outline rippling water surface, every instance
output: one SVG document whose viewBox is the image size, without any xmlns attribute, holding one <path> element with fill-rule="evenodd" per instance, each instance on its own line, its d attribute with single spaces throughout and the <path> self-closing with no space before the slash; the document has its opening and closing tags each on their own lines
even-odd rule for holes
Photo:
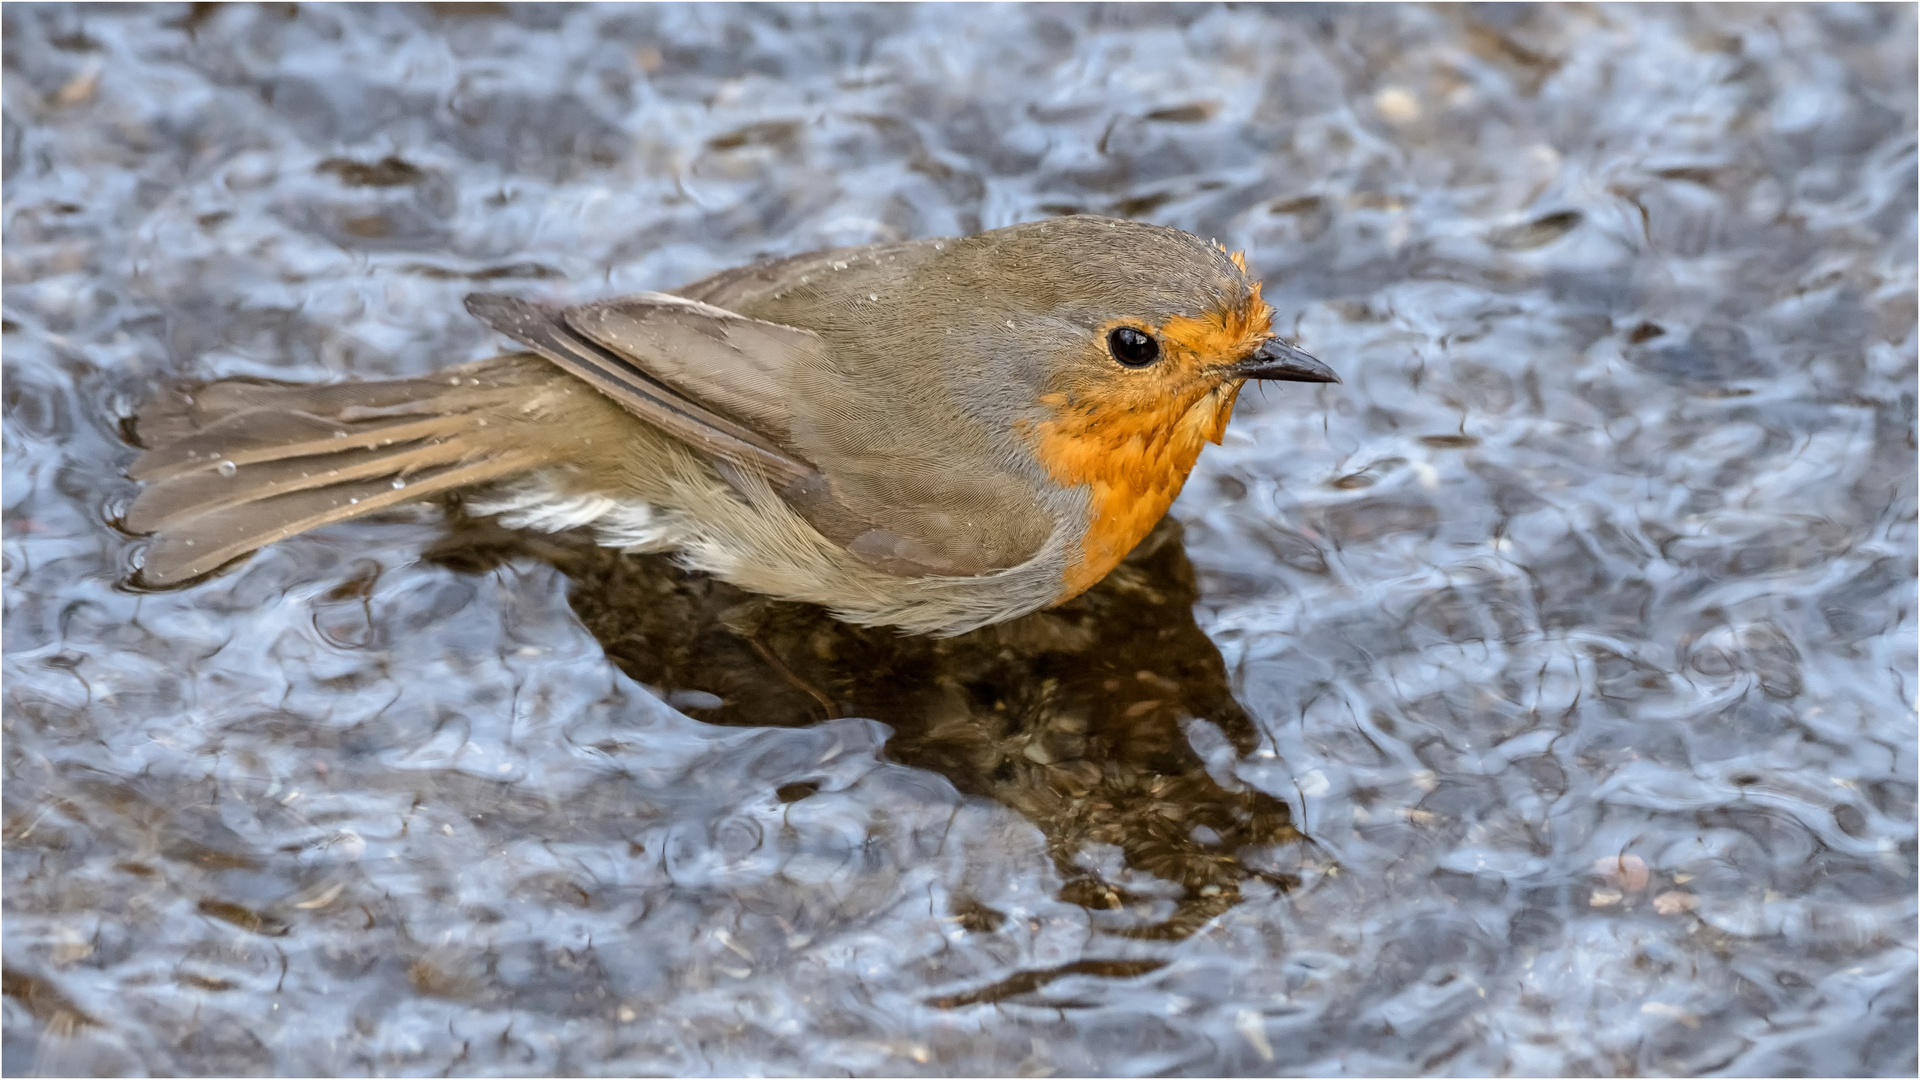
<svg viewBox="0 0 1920 1080">
<path fill-rule="evenodd" d="M 1573 1073 L 1912 1074 L 1915 1056 L 1915 22 L 1913 6 L 1740 8 L 238 7 L 116 8 L 9 5 L 5 14 L 5 1069 L 10 1073 Z M 1083 209 L 1174 224 L 1247 250 L 1286 331 L 1345 375 L 1340 387 L 1252 390 L 1159 532 L 1101 588 L 1067 608 L 945 643 L 859 630 L 569 538 L 522 538 L 429 506 L 282 542 L 227 575 L 172 593 L 126 589 L 140 546 L 109 525 L 133 494 L 120 419 L 168 379 L 234 374 L 305 380 L 418 374 L 498 348 L 459 303 L 475 287 L 574 300 L 671 285 L 766 254 L 973 230 Z"/>
</svg>

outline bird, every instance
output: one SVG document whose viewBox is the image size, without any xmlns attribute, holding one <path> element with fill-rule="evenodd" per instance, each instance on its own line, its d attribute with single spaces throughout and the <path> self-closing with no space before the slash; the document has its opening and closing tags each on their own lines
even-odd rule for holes
<svg viewBox="0 0 1920 1080">
<path fill-rule="evenodd" d="M 415 500 L 456 493 L 465 512 L 521 530 L 589 529 L 598 543 L 631 552 L 674 552 L 680 564 L 765 596 L 814 604 L 851 623 L 947 637 L 1065 602 L 1101 580 L 1168 510 L 1207 442 L 1218 443 L 1247 380 L 1338 383 L 1333 370 L 1272 331 L 1273 313 L 1241 254 L 1167 225 L 1073 214 L 971 234 L 825 250 L 749 264 L 680 287 L 564 306 L 500 294 L 468 295 L 467 311 L 519 347 L 424 377 L 308 386 L 237 377 L 165 389 L 131 418 L 138 453 L 126 473 L 143 486 L 118 524 L 148 539 L 133 580 L 153 589 L 191 584 L 278 539 Z"/>
</svg>

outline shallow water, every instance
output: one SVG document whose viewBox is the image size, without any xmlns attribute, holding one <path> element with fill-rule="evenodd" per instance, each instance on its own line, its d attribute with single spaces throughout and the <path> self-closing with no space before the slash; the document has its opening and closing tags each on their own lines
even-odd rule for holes
<svg viewBox="0 0 1920 1080">
<path fill-rule="evenodd" d="M 5 1070 L 9 1073 L 1912 1074 L 1915 1062 L 1915 23 L 1913 7 L 1516 8 L 98 8 L 10 5 L 5 12 Z M 1145 217 L 1245 247 L 1285 330 L 1346 377 L 1339 387 L 1253 390 L 1160 531 L 1126 567 L 1072 607 L 943 644 L 851 629 L 672 569 L 414 509 L 275 545 L 232 573 L 175 593 L 122 588 L 140 547 L 108 524 L 132 496 L 119 420 L 166 379 L 233 373 L 305 380 L 421 373 L 498 347 L 459 304 L 476 286 L 567 299 L 670 286 L 768 253 L 966 231 L 1080 209 Z"/>
</svg>

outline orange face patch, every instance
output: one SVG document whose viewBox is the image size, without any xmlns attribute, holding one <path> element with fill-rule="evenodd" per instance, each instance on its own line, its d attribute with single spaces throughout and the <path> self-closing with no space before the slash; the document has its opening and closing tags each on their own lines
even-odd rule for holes
<svg viewBox="0 0 1920 1080">
<path fill-rule="evenodd" d="M 1091 514 L 1080 560 L 1068 570 L 1059 602 L 1069 599 L 1099 581 L 1150 531 L 1180 491 L 1205 442 L 1220 442 L 1243 380 L 1223 374 L 1221 369 L 1249 355 L 1270 336 L 1271 309 L 1262 301 L 1257 283 L 1236 305 L 1197 316 L 1174 316 L 1157 326 L 1125 319 L 1098 329 L 1098 340 L 1120 325 L 1148 329 L 1161 343 L 1162 359 L 1138 370 L 1113 369 L 1092 385 L 1047 395 L 1042 401 L 1054 414 L 1032 428 L 1037 457 L 1058 484 L 1090 488 Z"/>
</svg>

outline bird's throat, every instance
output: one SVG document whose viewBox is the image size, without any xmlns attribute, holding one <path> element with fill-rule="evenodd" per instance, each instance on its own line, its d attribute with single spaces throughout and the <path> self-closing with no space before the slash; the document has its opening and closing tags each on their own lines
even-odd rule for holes
<svg viewBox="0 0 1920 1080">
<path fill-rule="evenodd" d="M 1238 381 L 1208 386 L 1196 394 L 1170 395 L 1146 407 L 1123 410 L 1076 406 L 1063 400 L 1046 402 L 1055 407 L 1055 415 L 1033 427 L 1038 458 L 1058 484 L 1087 487 L 1090 493 L 1089 519 L 1078 561 L 1069 565 L 1057 603 L 1067 601 L 1098 582 L 1138 544 L 1166 512 L 1179 493 L 1205 442 L 1219 442 L 1241 385 Z"/>
</svg>

